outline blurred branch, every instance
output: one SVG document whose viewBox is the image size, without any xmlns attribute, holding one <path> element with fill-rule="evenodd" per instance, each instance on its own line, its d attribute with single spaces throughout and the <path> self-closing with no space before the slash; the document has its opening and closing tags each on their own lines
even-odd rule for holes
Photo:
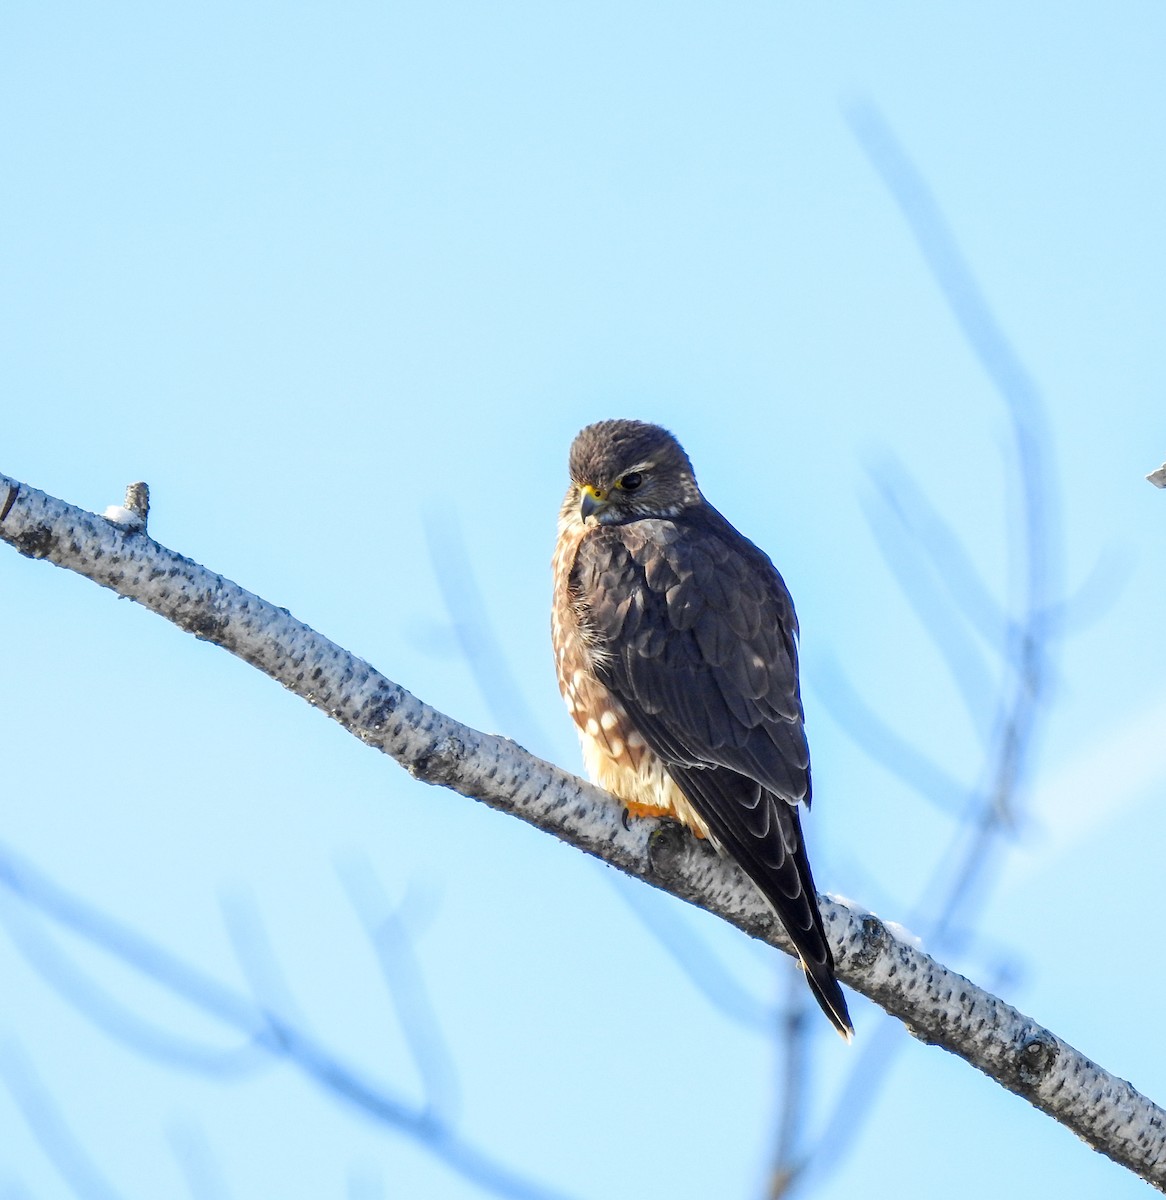
<svg viewBox="0 0 1166 1200">
<path fill-rule="evenodd" d="M 436 1120 L 451 1120 L 459 1107 L 458 1073 L 435 1015 L 402 913 L 392 910 L 368 860 L 354 856 L 336 870 L 374 948 L 400 1024 L 423 1082 L 428 1118 Z"/>
<path fill-rule="evenodd" d="M 506 739 L 482 734 L 443 715 L 275 606 L 155 542 L 143 532 L 127 530 L 0 475 L 0 496 L 7 494 L 0 538 L 28 557 L 48 559 L 133 599 L 201 638 L 228 649 L 328 714 L 365 743 L 395 758 L 416 777 L 481 800 L 721 917 L 754 936 L 790 951 L 766 903 L 736 867 L 668 821 L 622 821 L 623 808 L 605 793 L 536 758 Z M 1166 1113 L 1033 1021 L 894 935 L 882 921 L 822 897 L 822 914 L 837 953 L 840 978 L 904 1021 L 914 1036 L 954 1052 L 1162 1190 L 1166 1190 Z M 415 1136 L 465 1174 L 480 1178 L 501 1171 L 463 1143 L 347 1071 L 313 1042 L 268 1014 L 256 1014 L 252 1006 L 121 927 L 95 916 L 64 893 L 17 866 L 10 856 L 0 870 L 0 881 L 18 894 L 37 893 L 37 905 L 73 927 L 110 936 L 131 959 L 183 979 L 207 1009 L 286 1056 L 350 1101 Z M 529 1185 L 514 1183 L 511 1194 L 535 1194 Z"/>
<path fill-rule="evenodd" d="M 866 518 L 886 564 L 911 608 L 947 667 L 949 678 L 960 696 L 975 729 L 983 731 L 987 739 L 992 707 L 992 680 L 984 660 L 981 646 L 966 622 L 959 619 L 963 614 L 947 599 L 947 585 L 942 584 L 942 567 L 933 557 L 934 548 L 922 544 L 919 530 L 904 519 L 903 507 L 906 502 L 886 472 L 873 475 L 882 507 L 867 506 Z"/>
<path fill-rule="evenodd" d="M 773 1166 L 770 1175 L 769 1200 L 780 1200 L 787 1195 L 805 1167 L 801 1151 L 807 1107 L 808 1057 L 812 1038 L 807 1036 L 807 1020 L 809 1016 L 808 993 L 799 970 L 791 966 L 785 974 L 787 989 L 786 1003 L 778 1032 L 783 1054 L 784 1077 L 781 1091 L 782 1101 Z"/>
<path fill-rule="evenodd" d="M 1009 475 L 1020 484 L 1022 536 L 1013 553 L 1022 568 L 1008 610 L 1020 615 L 1005 622 L 998 639 L 1000 656 L 1013 678 L 1004 680 L 983 789 L 972 801 L 974 834 L 967 842 L 956 870 L 942 871 L 950 884 L 929 937 L 938 939 L 968 898 L 985 863 L 987 846 L 1001 827 L 1011 822 L 1013 803 L 1033 748 L 1036 720 L 1048 684 L 1048 652 L 1060 633 L 1054 598 L 1060 595 L 1061 537 L 1058 500 L 1051 465 L 1051 437 L 1039 392 L 994 316 L 936 200 L 875 106 L 861 103 L 847 112 L 852 131 L 896 202 L 941 293 L 964 336 L 1004 402 L 1012 430 L 1013 465 Z M 935 546 L 939 529 L 928 505 L 923 507 L 926 541 Z M 975 587 L 981 612 L 990 601 L 981 585 Z M 946 554 L 946 566 L 961 571 L 961 557 Z"/>
<path fill-rule="evenodd" d="M 846 1081 L 833 1103 L 830 1113 L 815 1134 L 811 1145 L 801 1153 L 801 1175 L 792 1181 L 805 1186 L 811 1179 L 816 1183 L 822 1180 L 834 1169 L 861 1132 L 866 1117 L 871 1114 L 875 1097 L 883 1085 L 895 1056 L 904 1044 L 903 1029 L 893 1022 L 881 1021 L 866 1033 L 858 1049 L 858 1058 L 849 1071 Z"/>
<path fill-rule="evenodd" d="M 0 888 L 224 1024 L 248 1036 L 271 1055 L 288 1061 L 319 1085 L 373 1119 L 410 1136 L 462 1176 L 486 1190 L 516 1200 L 545 1200 L 563 1195 L 528 1182 L 457 1135 L 453 1129 L 426 1111 L 417 1111 L 329 1051 L 321 1043 L 273 1013 L 263 1009 L 155 943 L 64 890 L 9 849 L 0 844 Z"/>
<path fill-rule="evenodd" d="M 902 549 L 915 553 L 918 568 L 926 570 L 945 591 L 954 611 L 960 613 L 986 644 L 993 647 L 1001 644 L 1010 627 L 1010 616 L 997 599 L 950 521 L 940 513 L 916 478 L 892 451 L 886 451 L 880 463 L 871 466 L 870 473 L 883 498 L 887 510 L 896 520 L 903 532 Z"/>
<path fill-rule="evenodd" d="M 847 112 L 852 131 L 896 202 L 953 317 L 1003 401 L 1012 431 L 1012 454 L 1005 471 L 1015 487 L 1021 520 L 1007 523 L 1013 572 L 1007 605 L 998 604 L 953 530 L 907 472 L 895 463 L 878 478 L 884 509 L 894 517 L 901 536 L 892 543 L 884 522 L 871 521 L 890 568 L 948 666 L 950 676 L 987 743 L 982 782 L 976 788 L 948 784 L 949 803 L 965 794 L 965 812 L 911 923 L 923 929 L 929 945 L 948 949 L 953 926 L 967 929 L 976 898 L 982 900 L 999 835 L 1014 826 L 1020 791 L 1049 683 L 1049 654 L 1060 633 L 1060 545 L 1059 507 L 1051 465 L 1051 441 L 1040 394 L 991 311 L 935 198 L 875 106 L 861 103 Z M 818 1177 L 840 1162 L 903 1040 L 884 1022 L 868 1039 L 819 1140 L 820 1153 L 806 1156 Z M 942 781 L 915 749 L 849 698 L 846 710 L 862 718 L 851 734 L 870 743 L 872 725 L 887 743 L 876 756 L 882 761 L 897 760 L 899 775 L 933 800 Z M 961 615 L 998 655 L 1000 680 L 996 696 L 977 649 L 951 619 Z M 936 607 L 936 588 L 947 592 L 947 604 Z"/>
<path fill-rule="evenodd" d="M 771 1034 L 777 1016 L 772 1005 L 755 996 L 736 976 L 703 938 L 693 930 L 674 905 L 646 891 L 625 875 L 608 875 L 612 885 L 634 914 L 670 955 L 697 991 L 703 995 L 707 1002 L 727 1017 L 748 1028 Z"/>
<path fill-rule="evenodd" d="M 456 636 L 481 698 L 502 728 L 517 731 L 524 739 L 542 735 L 541 727 L 510 669 L 508 659 L 493 630 L 488 614 L 489 610 L 480 589 L 466 549 L 460 521 L 448 510 L 431 508 L 426 511 L 425 528 L 431 563 Z"/>
<path fill-rule="evenodd" d="M 30 967 L 58 994 L 106 1034 L 135 1052 L 166 1065 L 222 1078 L 236 1078 L 254 1072 L 271 1061 L 254 1037 L 234 1047 L 211 1047 L 177 1035 L 152 1023 L 112 997 L 55 945 L 31 912 L 16 904 L 10 893 L 0 897 L 0 918 L 13 944 Z"/>
<path fill-rule="evenodd" d="M 168 1136 L 175 1158 L 184 1177 L 192 1200 L 231 1200 L 231 1194 L 221 1170 L 201 1130 L 196 1126 L 184 1122 L 171 1124 L 168 1129 Z"/>
<path fill-rule="evenodd" d="M 259 1007 L 264 1011 L 278 1013 L 283 1019 L 296 1024 L 302 1029 L 306 1028 L 305 1018 L 295 1001 L 281 969 L 252 893 L 247 888 L 235 888 L 221 894 L 220 903 L 226 929 L 239 966 L 247 980 L 248 986 Z"/>
<path fill-rule="evenodd" d="M 946 813 L 955 813 L 956 799 L 965 789 L 942 767 L 931 759 L 908 739 L 895 731 L 860 695 L 850 682 L 849 677 L 833 657 L 824 654 L 815 663 L 816 689 L 824 705 L 848 737 L 873 760 L 912 786 L 915 791 Z"/>
<path fill-rule="evenodd" d="M 81 1200 L 121 1200 L 121 1194 L 105 1179 L 71 1131 L 48 1091 L 43 1086 L 25 1055 L 13 1042 L 0 1044 L 0 1077 L 43 1152 L 72 1193 Z"/>
<path fill-rule="evenodd" d="M 1065 635 L 1087 628 L 1113 607 L 1133 572 L 1135 557 L 1132 551 L 1127 547 L 1110 544 L 1102 548 L 1097 558 L 1083 579 L 1064 600 L 1051 606 L 1050 616 Z"/>
</svg>

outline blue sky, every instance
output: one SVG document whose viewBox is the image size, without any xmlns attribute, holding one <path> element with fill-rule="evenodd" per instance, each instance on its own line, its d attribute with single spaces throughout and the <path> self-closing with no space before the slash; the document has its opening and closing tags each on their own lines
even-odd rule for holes
<svg viewBox="0 0 1166 1200">
<path fill-rule="evenodd" d="M 1155 1031 L 1163 968 L 1155 955 L 1166 767 L 1162 610 L 1166 500 L 1142 478 L 1164 458 L 1166 113 L 1161 76 L 1166 18 L 1159 6 L 656 4 L 419 4 L 6 6 L 0 18 L 3 472 L 98 511 L 137 478 L 151 483 L 153 536 L 290 610 L 444 711 L 578 770 L 579 750 L 555 689 L 548 644 L 549 560 L 570 438 L 586 422 L 616 414 L 661 421 L 683 440 L 709 498 L 777 561 L 799 605 L 816 800 L 808 831 L 819 884 L 907 924 L 952 835 L 951 816 L 862 752 L 837 717 L 841 682 L 963 784 L 977 781 L 996 671 L 979 640 L 966 703 L 879 547 L 877 480 L 901 468 L 957 532 L 998 598 L 1007 596 L 1015 512 L 1007 416 L 854 129 L 855 106 L 873 105 L 926 179 L 994 313 L 1042 395 L 1059 496 L 1062 592 L 1073 599 L 1015 837 L 994 863 L 968 948 L 944 957 L 1155 1098 L 1166 1100 L 1166 1059 Z M 0 554 L 4 840 L 63 884 L 238 989 L 249 984 L 229 931 L 257 913 L 302 1024 L 408 1101 L 423 1085 L 337 864 L 367 863 L 403 918 L 457 1077 L 457 1127 L 475 1144 L 545 1186 L 578 1198 L 760 1196 L 774 1136 L 781 1062 L 772 1038 L 710 1002 L 645 924 L 609 871 L 496 813 L 414 781 L 242 664 L 82 580 Z M 226 1078 L 175 1070 L 130 1052 L 60 997 L 8 937 L 0 937 L 2 1063 L 26 1062 L 114 1196 L 480 1196 L 417 1143 L 358 1116 L 279 1063 Z M 956 1059 L 905 1038 L 883 1087 L 814 1196 L 1138 1195 L 1143 1186 Z M 645 891 L 634 904 L 687 929 L 764 1011 L 786 995 L 776 956 L 701 915 Z M 105 991 L 149 1021 L 211 1047 L 238 1039 L 67 935 L 38 924 Z M 466 661 L 430 551 L 460 536 L 478 596 L 464 601 L 504 659 L 515 689 L 491 707 Z M 0 1087 L 0 1196 L 69 1196 L 7 1089 Z M 819 1130 L 857 1054 L 824 1030 L 815 1042 L 806 1128 Z M 858 1048 L 876 1036 L 877 1014 L 857 1000 Z"/>
</svg>

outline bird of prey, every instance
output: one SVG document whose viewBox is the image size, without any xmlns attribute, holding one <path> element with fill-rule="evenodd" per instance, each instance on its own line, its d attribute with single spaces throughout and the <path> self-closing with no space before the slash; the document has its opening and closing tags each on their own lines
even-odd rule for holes
<svg viewBox="0 0 1166 1200">
<path fill-rule="evenodd" d="M 821 918 L 799 819 L 799 804 L 811 802 L 810 768 L 798 679 L 797 622 L 790 594 L 770 559 L 732 526 L 701 494 L 689 458 L 676 439 L 662 427 L 633 420 L 608 420 L 585 427 L 575 439 L 569 454 L 570 483 L 560 513 L 554 568 L 553 639 L 560 690 L 579 732 L 588 775 L 636 814 L 674 816 L 739 864 L 772 906 L 795 946 L 816 1000 L 840 1034 L 849 1041 L 853 1029 Z"/>
</svg>

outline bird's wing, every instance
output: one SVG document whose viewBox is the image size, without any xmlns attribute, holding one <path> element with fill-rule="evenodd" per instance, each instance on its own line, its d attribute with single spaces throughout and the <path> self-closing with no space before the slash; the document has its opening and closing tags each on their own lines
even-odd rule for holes
<svg viewBox="0 0 1166 1200">
<path fill-rule="evenodd" d="M 715 842 L 737 862 L 771 903 L 796 949 L 817 1002 L 840 1033 L 849 1040 L 853 1030 L 845 998 L 836 979 L 833 955 L 825 932 L 796 807 L 771 794 L 754 781 L 731 770 L 671 766 L 670 770 L 677 784 L 701 814 Z"/>
<path fill-rule="evenodd" d="M 713 511 L 685 524 L 666 520 L 644 520 L 596 529 L 583 539 L 574 565 L 573 586 L 584 630 L 590 641 L 595 668 L 604 683 L 621 698 L 646 742 L 665 762 L 694 767 L 720 766 L 742 773 L 790 803 L 810 799 L 810 773 L 797 674 L 796 625 L 792 602 L 779 575 L 762 553 Z"/>
<path fill-rule="evenodd" d="M 689 525 L 654 519 L 598 528 L 582 540 L 572 576 L 575 600 L 599 679 L 622 701 L 631 722 L 703 819 L 715 843 L 738 862 L 772 904 L 797 949 L 818 1003 L 843 1035 L 849 1037 L 851 1025 L 823 926 L 797 812 L 797 802 L 810 796 L 809 762 L 798 685 L 794 611 L 787 591 L 771 562 L 713 511 L 712 517 Z"/>
</svg>

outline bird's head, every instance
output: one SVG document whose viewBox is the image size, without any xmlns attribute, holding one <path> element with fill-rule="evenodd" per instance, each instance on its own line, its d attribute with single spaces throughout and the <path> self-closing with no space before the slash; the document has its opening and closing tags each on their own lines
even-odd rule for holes
<svg viewBox="0 0 1166 1200">
<path fill-rule="evenodd" d="M 639 519 L 677 516 L 684 510 L 703 501 L 688 456 L 673 435 L 659 426 L 632 420 L 607 420 L 587 426 L 574 438 L 569 457 L 571 484 L 564 502 L 563 518 L 587 523 L 620 524 Z"/>
</svg>

